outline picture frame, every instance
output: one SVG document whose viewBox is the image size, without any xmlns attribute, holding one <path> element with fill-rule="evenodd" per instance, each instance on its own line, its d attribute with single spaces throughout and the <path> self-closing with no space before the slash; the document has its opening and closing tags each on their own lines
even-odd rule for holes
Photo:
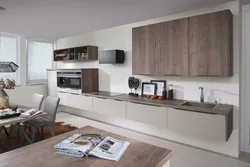
<svg viewBox="0 0 250 167">
<path fill-rule="evenodd" d="M 156 91 L 157 85 L 156 83 L 144 82 L 142 84 L 142 90 L 141 95 L 144 96 L 151 95 L 152 96 L 156 95 Z"/>
<path fill-rule="evenodd" d="M 156 95 L 158 96 L 162 96 L 162 92 L 164 89 L 165 87 L 166 89 L 166 84 L 167 84 L 166 80 L 152 80 L 149 82 L 154 83 L 157 85 L 156 91 Z"/>
</svg>

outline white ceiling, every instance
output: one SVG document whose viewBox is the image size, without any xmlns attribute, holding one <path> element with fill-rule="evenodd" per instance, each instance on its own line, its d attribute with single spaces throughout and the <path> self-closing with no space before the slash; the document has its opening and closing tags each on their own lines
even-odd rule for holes
<svg viewBox="0 0 250 167">
<path fill-rule="evenodd" d="M 0 15 L 0 32 L 5 32 L 19 34 L 29 37 L 53 40 L 64 37 L 97 30 L 103 29 L 134 22 L 168 15 L 170 14 L 203 7 L 224 3 L 233 0 L 0 0 L 0 6 L 1 6 L 7 9 Z"/>
</svg>

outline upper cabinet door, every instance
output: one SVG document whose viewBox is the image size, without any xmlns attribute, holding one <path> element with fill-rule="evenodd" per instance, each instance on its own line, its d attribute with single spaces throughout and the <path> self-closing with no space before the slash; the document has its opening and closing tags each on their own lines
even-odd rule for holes
<svg viewBox="0 0 250 167">
<path fill-rule="evenodd" d="M 132 72 L 133 74 L 148 75 L 155 75 L 156 73 L 156 61 L 157 47 L 157 43 L 156 45 L 158 35 L 157 32 L 157 25 L 149 25 L 147 26 L 140 27 L 136 28 L 133 28 L 132 32 L 133 36 L 132 43 L 133 47 L 132 52 L 133 53 L 132 58 Z"/>
<path fill-rule="evenodd" d="M 233 34 L 232 27 L 233 27 L 232 22 L 232 13 L 228 10 L 223 11 L 196 16 L 189 18 L 189 76 L 219 76 L 223 77 L 232 75 L 232 71 L 231 67 L 233 42 L 232 35 Z"/>
<path fill-rule="evenodd" d="M 188 59 L 188 18 L 184 18 L 186 19 L 181 19 L 167 22 L 161 23 L 158 24 L 158 39 L 157 43 L 158 45 L 156 57 L 157 61 L 157 75 L 164 76 L 164 75 L 177 76 L 188 76 L 188 64 L 189 66 Z"/>
</svg>

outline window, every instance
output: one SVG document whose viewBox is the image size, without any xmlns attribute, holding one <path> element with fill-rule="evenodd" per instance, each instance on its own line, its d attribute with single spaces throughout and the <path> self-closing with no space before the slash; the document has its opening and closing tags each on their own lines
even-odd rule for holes
<svg viewBox="0 0 250 167">
<path fill-rule="evenodd" d="M 18 58 L 18 36 L 14 35 L 4 34 L 0 34 L 0 61 L 10 61 L 15 63 L 18 65 L 19 65 Z M 16 84 L 19 84 L 18 76 L 19 72 L 14 72 L 16 73 L 0 73 L 0 79 L 6 80 L 7 79 L 12 79 L 16 81 Z"/>
<path fill-rule="evenodd" d="M 48 69 L 52 67 L 53 57 L 53 45 L 54 44 L 50 43 L 35 41 L 28 41 L 28 83 L 45 83 L 46 79 L 46 69 Z"/>
</svg>

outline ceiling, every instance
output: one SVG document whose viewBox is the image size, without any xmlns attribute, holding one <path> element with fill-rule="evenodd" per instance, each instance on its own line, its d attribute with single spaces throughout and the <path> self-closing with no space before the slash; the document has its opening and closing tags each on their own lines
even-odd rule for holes
<svg viewBox="0 0 250 167">
<path fill-rule="evenodd" d="M 76 35 L 81 33 L 93 31 L 112 27 L 158 17 L 165 16 L 170 14 L 203 7 L 224 3 L 233 0 L 0 0 L 0 6 L 1 6 L 7 9 L 5 11 L 0 13 L 0 32 L 5 32 L 23 35 L 34 38 L 40 38 L 50 40 L 55 40 L 63 37 Z"/>
</svg>

